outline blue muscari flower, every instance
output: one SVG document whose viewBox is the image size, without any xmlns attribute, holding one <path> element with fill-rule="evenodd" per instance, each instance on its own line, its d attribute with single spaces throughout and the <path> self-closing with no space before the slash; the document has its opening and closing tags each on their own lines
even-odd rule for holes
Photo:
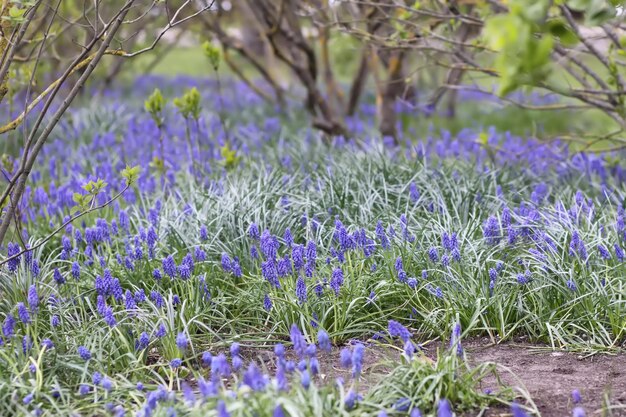
<svg viewBox="0 0 626 417">
<path fill-rule="evenodd" d="M 450 260 L 448 256 L 449 255 L 443 254 L 441 258 L 442 265 L 445 267 L 449 266 Z"/>
<path fill-rule="evenodd" d="M 374 303 L 376 300 L 376 295 L 375 291 L 371 291 L 368 297 L 367 298 L 367 302 L 366 304 Z"/>
<path fill-rule="evenodd" d="M 232 366 L 234 371 L 238 372 L 243 366 L 243 360 L 240 356 L 236 355 L 234 356 L 232 356 Z"/>
<path fill-rule="evenodd" d="M 586 415 L 585 411 L 582 407 L 578 406 L 579 407 L 575 407 L 572 412 L 572 417 L 586 417 Z M 515 417 L 517 417 L 516 415 Z"/>
<path fill-rule="evenodd" d="M 157 269 L 154 269 L 152 275 L 155 280 L 160 281 L 162 278 L 161 270 L 159 268 L 155 268 Z"/>
<path fill-rule="evenodd" d="M 83 346 L 79 346 L 77 350 L 79 355 L 83 360 L 88 361 L 90 358 L 91 360 L 91 353 L 87 348 Z"/>
<path fill-rule="evenodd" d="M 21 250 L 20 246 L 11 242 L 9 242 L 7 248 L 7 257 L 11 258 L 12 257 L 17 255 Z M 17 269 L 20 262 L 20 259 L 21 258 L 17 257 L 12 259 L 7 262 L 7 266 L 10 272 L 16 272 Z"/>
<path fill-rule="evenodd" d="M 119 281 L 119 279 L 115 278 L 111 280 L 110 287 L 109 286 L 110 290 L 111 296 L 112 294 L 116 301 L 118 301 L 122 300 L 123 296 L 123 290 Z M 108 270 L 105 270 L 105 277 L 106 275 L 106 271 Z"/>
<path fill-rule="evenodd" d="M 262 234 L 260 239 L 260 243 L 261 251 L 266 259 L 276 259 L 279 244 L 277 239 L 266 229 Z"/>
<path fill-rule="evenodd" d="M 172 369 L 176 369 L 180 367 L 182 364 L 182 360 L 179 358 L 175 358 L 170 361 L 170 366 Z"/>
<path fill-rule="evenodd" d="M 252 239 L 257 240 L 261 239 L 260 238 L 260 234 L 258 226 L 254 223 L 251 223 L 249 227 L 249 235 Z"/>
<path fill-rule="evenodd" d="M 176 344 L 179 350 L 183 352 L 187 349 L 188 343 L 189 343 L 187 337 L 184 332 L 179 332 L 176 338 Z"/>
<path fill-rule="evenodd" d="M 607 260 L 611 258 L 611 255 L 607 248 L 601 244 L 598 244 L 597 248 L 600 255 L 603 259 Z"/>
<path fill-rule="evenodd" d="M 63 235 L 62 238 L 62 247 L 64 251 L 71 252 L 72 250 L 72 245 L 71 241 L 69 237 L 65 235 Z"/>
<path fill-rule="evenodd" d="M 81 384 L 79 387 L 79 395 L 83 396 L 87 395 L 90 391 L 90 389 L 89 385 L 85 384 Z"/>
<path fill-rule="evenodd" d="M 524 274 L 518 274 L 517 277 L 517 282 L 521 285 L 527 284 L 529 281 L 528 277 Z"/>
<path fill-rule="evenodd" d="M 310 241 L 307 243 L 306 250 L 306 254 L 307 262 L 313 264 L 314 266 L 317 256 L 317 249 L 316 245 L 314 241 Z"/>
<path fill-rule="evenodd" d="M 39 298 L 36 286 L 35 284 L 34 284 L 29 287 L 27 299 L 30 309 L 33 312 L 37 311 L 39 304 Z"/>
<path fill-rule="evenodd" d="M 365 349 L 364 345 L 358 342 L 353 349 L 352 360 L 352 365 L 353 367 L 352 372 L 352 376 L 357 379 L 362 370 L 363 357 Z"/>
<path fill-rule="evenodd" d="M 25 335 L 22 339 L 22 352 L 25 354 L 30 351 L 33 345 L 33 343 L 29 336 L 27 335 Z"/>
<path fill-rule="evenodd" d="M 344 280 L 344 276 L 343 272 L 341 268 L 335 268 L 332 273 L 330 284 L 331 287 L 334 291 L 336 295 L 338 295 L 341 287 L 343 284 Z"/>
<path fill-rule="evenodd" d="M 97 303 L 96 305 L 98 313 L 102 315 L 107 307 L 104 295 L 101 295 L 101 294 L 97 296 Z"/>
<path fill-rule="evenodd" d="M 134 299 L 137 304 L 139 304 L 145 301 L 146 299 L 146 297 L 144 289 L 139 289 L 135 291 L 134 295 Z"/>
<path fill-rule="evenodd" d="M 117 323 L 117 322 L 113 314 L 113 310 L 109 307 L 107 307 L 103 315 L 105 321 L 110 327 L 114 327 Z"/>
<path fill-rule="evenodd" d="M 492 268 L 490 268 L 488 272 L 490 280 L 495 282 L 497 278 L 498 273 L 496 269 Z"/>
<path fill-rule="evenodd" d="M 37 260 L 33 260 L 31 264 L 31 272 L 34 277 L 36 277 L 39 275 L 40 271 L 40 269 L 39 264 Z"/>
<path fill-rule="evenodd" d="M 578 404 L 582 402 L 582 399 L 581 394 L 579 390 L 576 389 L 572 391 L 572 399 L 575 404 Z"/>
<path fill-rule="evenodd" d="M 299 276 L 296 283 L 296 296 L 301 304 L 304 304 L 307 300 L 307 289 L 306 285 L 302 276 Z"/>
<path fill-rule="evenodd" d="M 303 388 L 308 389 L 310 386 L 311 381 L 309 372 L 306 370 L 305 370 L 301 372 L 301 383 L 303 387 Z"/>
<path fill-rule="evenodd" d="M 262 276 L 273 286 L 276 288 L 280 288 L 280 283 L 278 279 L 278 270 L 276 261 L 274 259 L 270 259 L 261 263 L 261 268 Z"/>
<path fill-rule="evenodd" d="M 60 319 L 58 315 L 53 315 L 51 318 L 51 326 L 54 327 L 58 327 L 60 324 Z"/>
<path fill-rule="evenodd" d="M 577 290 L 577 287 L 575 282 L 570 278 L 566 283 L 567 288 L 574 292 Z"/>
<path fill-rule="evenodd" d="M 97 372 L 94 372 L 92 376 L 92 380 L 93 384 L 97 386 L 98 385 L 101 383 L 102 379 L 102 375 L 101 373 L 96 371 Z"/>
<path fill-rule="evenodd" d="M 448 400 L 444 399 L 440 399 L 438 403 L 437 410 L 437 417 L 453 417 L 451 406 Z"/>
<path fill-rule="evenodd" d="M 229 377 L 231 372 L 230 366 L 225 355 L 224 354 L 220 354 L 213 357 L 211 365 L 211 374 L 213 379 L 216 380 L 222 377 Z"/>
<path fill-rule="evenodd" d="M 287 227 L 284 233 L 284 240 L 286 245 L 290 247 L 291 246 L 293 245 L 294 241 L 294 239 L 290 229 L 288 228 Z"/>
<path fill-rule="evenodd" d="M 412 277 L 407 280 L 407 284 L 411 289 L 415 289 L 416 288 L 418 283 L 416 278 Z"/>
<path fill-rule="evenodd" d="M 330 352 L 332 348 L 329 336 L 324 330 L 319 330 L 317 336 L 320 350 L 327 352 Z"/>
<path fill-rule="evenodd" d="M 177 305 L 181 303 L 180 297 L 177 295 L 175 293 L 172 297 L 172 305 Z"/>
<path fill-rule="evenodd" d="M 398 322 L 393 320 L 388 320 L 388 331 L 391 337 L 400 337 L 406 343 L 411 337 L 411 333 L 402 325 Z"/>
<path fill-rule="evenodd" d="M 198 387 L 201 394 L 204 398 L 208 398 L 216 396 L 218 394 L 218 390 L 215 384 L 211 381 L 206 381 L 204 378 L 200 377 L 198 379 Z"/>
<path fill-rule="evenodd" d="M 204 367 L 208 367 L 211 365 L 213 356 L 212 355 L 210 352 L 206 351 L 202 353 L 201 360 L 202 364 Z"/>
<path fill-rule="evenodd" d="M 121 210 L 119 214 L 119 224 L 122 229 L 128 233 L 130 233 L 130 221 L 127 213 L 125 210 Z"/>
<path fill-rule="evenodd" d="M 248 386 L 254 391 L 260 392 L 264 390 L 268 382 L 265 376 L 259 369 L 254 362 L 250 362 L 248 369 L 244 372 L 243 379 L 243 383 Z"/>
<path fill-rule="evenodd" d="M 239 355 L 241 352 L 241 345 L 238 344 L 240 343 L 235 342 L 234 343 L 230 345 L 230 354 L 233 356 L 239 356 Z"/>
<path fill-rule="evenodd" d="M 282 406 L 279 404 L 275 406 L 272 417 L 285 417 L 285 415 Z"/>
<path fill-rule="evenodd" d="M 55 268 L 53 272 L 53 277 L 55 281 L 59 286 L 65 283 L 65 280 L 58 268 Z"/>
<path fill-rule="evenodd" d="M 181 265 L 185 265 L 189 268 L 190 272 L 193 272 L 195 267 L 195 263 L 193 257 L 191 253 L 187 253 L 181 262 Z"/>
<path fill-rule="evenodd" d="M 500 226 L 498 221 L 495 216 L 490 216 L 483 225 L 483 236 L 489 244 L 495 244 L 499 241 L 500 235 Z"/>
<path fill-rule="evenodd" d="M 395 268 L 397 272 L 399 272 L 403 270 L 403 262 L 401 257 L 398 257 L 395 262 Z"/>
<path fill-rule="evenodd" d="M 72 264 L 71 269 L 71 273 L 74 279 L 75 278 L 77 281 L 80 277 L 80 266 L 78 262 L 76 261 L 75 260 Z"/>
<path fill-rule="evenodd" d="M 290 373 L 294 372 L 296 368 L 296 365 L 294 361 L 286 361 L 284 365 L 285 366 L 285 370 Z"/>
<path fill-rule="evenodd" d="M 29 312 L 26 306 L 22 302 L 18 302 L 17 305 L 18 316 L 21 322 L 25 324 L 29 324 L 31 320 Z"/>
<path fill-rule="evenodd" d="M 519 404 L 515 402 L 514 401 L 511 405 L 511 410 L 513 417 L 529 417 L 527 413 L 523 410 Z"/>
<path fill-rule="evenodd" d="M 162 296 L 158 291 L 154 290 L 152 290 L 150 296 L 151 300 L 153 301 L 155 305 L 159 308 L 163 307 L 165 304 L 164 300 Z"/>
<path fill-rule="evenodd" d="M 112 381 L 108 378 L 106 377 L 104 377 L 102 381 L 102 387 L 107 391 L 111 391 L 113 387 Z"/>
<path fill-rule="evenodd" d="M 406 272 L 402 270 L 400 270 L 398 274 L 398 280 L 402 283 L 406 282 L 408 278 L 408 276 Z"/>
<path fill-rule="evenodd" d="M 352 365 L 352 354 L 348 348 L 343 348 L 340 353 L 340 364 L 342 368 L 350 368 Z"/>
<path fill-rule="evenodd" d="M 182 280 L 187 280 L 191 278 L 192 272 L 192 271 L 188 264 L 182 264 L 178 267 L 178 271 L 180 276 Z"/>
<path fill-rule="evenodd" d="M 156 243 L 158 240 L 158 235 L 155 230 L 153 226 L 148 229 L 146 240 L 149 247 L 154 247 Z"/>
<path fill-rule="evenodd" d="M 137 382 L 136 387 L 137 390 L 139 391 L 143 391 L 144 389 L 144 384 L 141 382 Z"/>
<path fill-rule="evenodd" d="M 83 237 L 82 233 L 80 229 L 76 228 L 75 230 L 74 228 L 74 240 L 77 242 L 75 243 L 79 243 L 83 241 Z"/>
<path fill-rule="evenodd" d="M 315 284 L 314 289 L 314 293 L 319 297 L 321 297 L 323 294 L 323 283 L 319 281 Z"/>
<path fill-rule="evenodd" d="M 172 255 L 170 255 L 163 259 L 162 264 L 163 271 L 171 278 L 174 279 L 176 275 L 176 265 Z"/>
<path fill-rule="evenodd" d="M 279 390 L 282 391 L 288 391 L 289 389 L 288 380 L 285 373 L 285 369 L 280 364 L 277 368 L 276 373 L 276 382 Z"/>
<path fill-rule="evenodd" d="M 298 244 L 292 246 L 292 253 L 293 265 L 296 271 L 297 271 L 301 270 L 304 266 L 305 261 L 304 260 L 304 254 L 305 250 L 303 245 Z"/>
<path fill-rule="evenodd" d="M 217 404 L 217 417 L 230 417 L 231 415 L 228 411 L 225 403 L 223 400 L 219 400 Z"/>
<path fill-rule="evenodd" d="M 279 343 L 277 343 L 274 347 L 274 353 L 276 357 L 280 359 L 284 359 L 285 353 L 285 349 L 283 344 Z"/>
<path fill-rule="evenodd" d="M 147 332 L 142 332 L 136 344 L 136 349 L 138 350 L 142 350 L 148 347 L 150 340 L 150 338 Z"/>
<path fill-rule="evenodd" d="M 291 274 L 292 270 L 292 267 L 291 260 L 287 254 L 283 258 L 278 260 L 276 264 L 276 266 L 277 272 L 279 277 L 285 277 Z"/>
<path fill-rule="evenodd" d="M 194 255 L 196 262 L 204 262 L 206 259 L 206 253 L 201 247 L 197 246 L 194 249 Z"/>
<path fill-rule="evenodd" d="M 307 346 L 305 339 L 297 325 L 295 323 L 291 325 L 290 332 L 290 339 L 297 354 L 301 357 L 303 357 Z"/>
<path fill-rule="evenodd" d="M 409 194 L 411 201 L 411 202 L 415 203 L 419 200 L 420 196 L 420 194 L 415 183 L 416 182 L 411 182 L 411 184 L 409 186 Z"/>
<path fill-rule="evenodd" d="M 386 411 L 385 410 L 381 410 L 378 414 L 378 416 L 376 417 L 388 417 L 388 415 Z"/>
<path fill-rule="evenodd" d="M 315 357 L 314 357 L 310 359 L 309 364 L 309 365 L 312 375 L 318 375 L 320 372 L 320 365 L 318 359 Z"/>
<path fill-rule="evenodd" d="M 461 327 L 460 323 L 457 322 L 454 327 L 450 341 L 450 349 L 456 348 L 456 352 L 458 356 L 462 356 L 463 352 L 463 350 L 461 342 Z"/>
<path fill-rule="evenodd" d="M 14 317 L 10 314 L 8 314 L 5 318 L 2 329 L 5 339 L 9 339 L 12 338 L 15 332 L 14 331 L 15 325 L 15 321 Z"/>
<path fill-rule="evenodd" d="M 264 309 L 269 312 L 272 308 L 272 302 L 269 296 L 269 294 L 265 294 L 264 301 Z"/>
<path fill-rule="evenodd" d="M 314 344 L 309 344 L 306 349 L 305 351 L 305 355 L 310 358 L 316 356 L 317 348 L 318 347 Z"/>
<path fill-rule="evenodd" d="M 624 251 L 619 244 L 620 243 L 615 243 L 614 246 L 615 253 L 616 257 L 619 262 L 623 262 L 625 257 Z"/>
<path fill-rule="evenodd" d="M 203 241 L 207 241 L 208 239 L 208 233 L 207 229 L 205 225 L 201 225 L 200 230 L 200 240 Z"/>
<path fill-rule="evenodd" d="M 344 401 L 345 406 L 347 410 L 352 410 L 355 406 L 357 402 L 361 399 L 361 397 L 357 392 L 352 389 L 350 389 Z"/>
<path fill-rule="evenodd" d="M 437 249 L 438 248 L 433 247 L 429 248 L 428 253 L 429 259 L 433 262 L 437 262 L 439 258 L 439 257 Z"/>
<path fill-rule="evenodd" d="M 377 237 L 379 240 L 382 248 L 386 250 L 390 248 L 390 243 L 386 233 L 383 225 L 380 219 L 377 223 L 376 229 L 376 233 Z"/>
<path fill-rule="evenodd" d="M 130 290 L 126 290 L 125 297 L 125 306 L 126 310 L 132 310 L 136 308 L 136 304 L 133 296 L 131 291 Z"/>
<path fill-rule="evenodd" d="M 501 220 L 501 225 L 503 229 L 508 229 L 511 225 L 511 215 L 510 210 L 508 207 L 504 207 L 502 211 Z"/>
</svg>

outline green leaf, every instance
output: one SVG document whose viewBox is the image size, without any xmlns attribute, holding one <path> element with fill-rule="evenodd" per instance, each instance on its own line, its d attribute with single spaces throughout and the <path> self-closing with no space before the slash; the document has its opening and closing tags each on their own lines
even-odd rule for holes
<svg viewBox="0 0 626 417">
<path fill-rule="evenodd" d="M 219 48 L 208 41 L 205 41 L 202 46 L 205 54 L 208 58 L 215 71 L 217 71 L 219 67 L 221 59 L 221 53 Z"/>
<path fill-rule="evenodd" d="M 547 31 L 553 36 L 559 39 L 559 40 L 563 45 L 568 47 L 575 46 L 580 40 L 569 26 L 561 19 L 553 19 L 547 22 Z"/>
<path fill-rule="evenodd" d="M 129 167 L 131 166 L 126 166 L 126 168 L 121 171 L 121 176 L 126 180 L 126 184 L 129 185 L 133 184 L 137 180 L 141 170 L 140 166 L 136 165 L 137 166 Z"/>
</svg>

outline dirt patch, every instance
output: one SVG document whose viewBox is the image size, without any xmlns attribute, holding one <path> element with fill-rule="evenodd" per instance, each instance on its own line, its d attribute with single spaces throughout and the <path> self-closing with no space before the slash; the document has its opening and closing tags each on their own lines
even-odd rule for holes
<svg viewBox="0 0 626 417">
<path fill-rule="evenodd" d="M 582 407 L 587 411 L 587 417 L 597 416 L 626 417 L 626 353 L 585 356 L 573 353 L 550 351 L 547 346 L 515 342 L 492 345 L 488 339 L 469 339 L 462 342 L 471 366 L 486 362 L 495 362 L 502 367 L 500 373 L 504 382 L 510 386 L 525 389 L 530 395 L 543 417 L 562 417 L 571 416 L 574 406 L 571 396 L 572 390 L 578 389 L 583 397 Z M 363 394 L 370 388 L 379 382 L 390 372 L 390 368 L 384 364 L 399 359 L 402 350 L 387 345 L 363 342 L 366 346 L 360 390 Z M 337 378 L 350 379 L 350 371 L 339 367 L 339 355 L 341 348 L 334 347 L 331 353 L 317 352 L 322 373 L 317 377 L 319 383 L 334 383 Z M 271 372 L 275 370 L 275 362 L 272 350 L 258 349 L 245 349 L 244 357 L 248 360 L 255 360 Z M 435 360 L 437 348 L 442 346 L 441 342 L 431 342 L 424 345 L 425 354 Z M 508 408 L 489 409 L 483 416 L 512 416 Z M 603 413 L 604 402 L 607 395 L 613 408 L 610 413 Z M 486 380 L 483 388 L 495 387 L 495 381 Z M 287 357 L 296 361 L 296 354 L 288 348 Z"/>
<path fill-rule="evenodd" d="M 611 416 L 626 416 L 626 354 L 622 353 L 613 355 L 599 354 L 587 357 L 572 353 L 547 351 L 544 346 L 510 343 L 491 346 L 484 340 L 474 340 L 464 344 L 470 363 L 495 362 L 511 370 L 516 377 L 502 373 L 504 381 L 512 386 L 518 386 L 522 383 L 544 417 L 558 417 L 571 416 L 574 405 L 571 398 L 572 390 L 577 389 L 581 392 L 583 400 L 582 405 L 587 411 L 587 416 L 601 415 L 606 394 L 613 408 Z"/>
</svg>

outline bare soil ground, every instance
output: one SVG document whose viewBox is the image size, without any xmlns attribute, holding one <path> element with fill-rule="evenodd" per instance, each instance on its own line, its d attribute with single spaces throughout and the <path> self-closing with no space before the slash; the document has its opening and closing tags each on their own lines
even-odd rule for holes
<svg viewBox="0 0 626 417">
<path fill-rule="evenodd" d="M 487 339 L 470 339 L 462 342 L 471 366 L 484 362 L 494 362 L 512 372 L 501 371 L 501 378 L 510 386 L 522 388 L 528 392 L 543 417 L 562 417 L 571 416 L 574 405 L 571 398 L 572 390 L 577 389 L 581 392 L 583 400 L 581 405 L 587 411 L 587 417 L 626 417 L 626 352 L 614 354 L 599 354 L 588 356 L 565 352 L 554 352 L 546 346 L 511 342 L 494 345 Z M 399 359 L 401 351 L 390 346 L 371 344 L 366 349 L 363 371 L 364 382 L 360 385 L 363 391 L 381 381 L 389 371 L 379 364 L 384 361 Z M 340 368 L 338 362 L 340 348 L 335 348 L 329 355 L 318 352 L 323 382 L 332 383 L 339 377 L 349 380 L 349 372 Z M 256 351 L 245 354 L 251 359 L 255 357 L 265 363 L 266 368 L 272 369 L 274 364 L 271 351 Z M 497 408 L 488 410 L 482 416 L 511 416 L 509 409 Z M 434 342 L 425 346 L 424 350 L 426 355 L 434 359 L 440 343 Z M 611 409 L 606 408 L 608 398 Z M 294 356 L 292 351 L 288 356 Z"/>
<path fill-rule="evenodd" d="M 511 343 L 489 346 L 485 340 L 474 340 L 465 344 L 470 363 L 495 362 L 509 368 L 523 384 L 544 417 L 563 417 L 572 415 L 573 404 L 571 398 L 572 390 L 577 389 L 581 392 L 583 400 L 582 405 L 587 412 L 587 416 L 626 416 L 626 353 L 612 354 L 598 354 L 587 357 L 573 353 L 548 351 L 544 346 Z M 504 380 L 513 387 L 520 383 L 510 375 L 502 374 Z M 602 411 L 607 396 L 613 409 Z"/>
</svg>

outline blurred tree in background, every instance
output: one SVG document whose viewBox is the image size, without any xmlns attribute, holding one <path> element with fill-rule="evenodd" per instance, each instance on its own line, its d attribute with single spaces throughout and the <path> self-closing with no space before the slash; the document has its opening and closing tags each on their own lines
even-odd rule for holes
<svg viewBox="0 0 626 417">
<path fill-rule="evenodd" d="M 382 136 L 397 138 L 397 104 L 402 101 L 423 111 L 434 112 L 444 103 L 449 115 L 455 114 L 457 92 L 464 89 L 491 95 L 494 84 L 503 100 L 527 109 L 551 111 L 599 111 L 612 122 L 609 134 L 592 134 L 566 138 L 591 147 L 599 143 L 610 143 L 604 150 L 624 146 L 626 122 L 624 78 L 626 34 L 624 9 L 618 0 L 312 0 L 50 0 L 0 0 L 0 114 L 9 119 L 0 123 L 0 134 L 20 129 L 22 152 L 19 168 L 11 176 L 0 200 L 9 209 L 0 226 L 0 243 L 14 214 L 11 202 L 19 200 L 37 155 L 54 127 L 88 80 L 95 77 L 105 88 L 120 76 L 128 58 L 152 52 L 147 72 L 166 54 L 192 37 L 199 45 L 208 39 L 221 49 L 221 57 L 232 73 L 244 81 L 261 97 L 283 109 L 288 95 L 296 97 L 303 91 L 305 110 L 311 115 L 312 125 L 329 136 L 350 134 L 346 121 L 354 114 L 369 85 L 375 90 L 378 126 Z M 512 93 L 521 88 L 534 88 L 560 97 L 554 104 L 533 105 L 516 99 Z M 106 55 L 118 58 L 99 66 Z M 29 115 L 34 122 L 22 123 Z M 206 64 L 207 76 L 213 69 Z"/>
</svg>

